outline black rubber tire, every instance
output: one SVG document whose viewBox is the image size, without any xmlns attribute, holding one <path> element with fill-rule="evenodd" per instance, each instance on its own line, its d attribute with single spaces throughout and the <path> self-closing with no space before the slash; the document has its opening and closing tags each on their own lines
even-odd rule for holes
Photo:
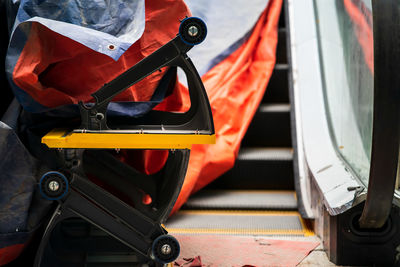
<svg viewBox="0 0 400 267">
<path fill-rule="evenodd" d="M 68 187 L 69 187 L 67 178 L 61 173 L 56 171 L 52 171 L 44 174 L 40 180 L 39 185 L 39 189 L 42 196 L 47 199 L 52 200 L 58 200 L 65 196 L 65 195 L 68 191 Z M 53 181 L 55 181 L 59 184 L 59 188 L 55 191 L 51 191 L 49 188 L 49 183 Z"/>
<path fill-rule="evenodd" d="M 199 44 L 204 41 L 207 35 L 207 29 L 206 25 L 202 19 L 195 17 L 191 17 L 184 19 L 181 23 L 179 29 L 179 34 L 183 42 L 190 45 L 195 45 Z M 191 27 L 194 26 L 197 28 L 198 32 L 195 36 L 191 36 L 189 33 L 189 28 Z"/>
<path fill-rule="evenodd" d="M 174 237 L 170 235 L 161 235 L 154 240 L 152 247 L 152 253 L 154 257 L 155 261 L 164 264 L 170 263 L 176 260 L 178 257 L 180 253 L 180 246 L 178 240 Z M 171 247 L 171 252 L 167 255 L 163 254 L 161 250 L 163 245 L 164 245 L 167 244 Z"/>
</svg>

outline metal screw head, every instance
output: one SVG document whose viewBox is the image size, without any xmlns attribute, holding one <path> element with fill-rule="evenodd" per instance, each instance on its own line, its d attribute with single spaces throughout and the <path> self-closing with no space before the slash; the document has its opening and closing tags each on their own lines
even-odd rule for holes
<svg viewBox="0 0 400 267">
<path fill-rule="evenodd" d="M 164 244 L 161 248 L 161 250 L 162 254 L 167 255 L 169 255 L 171 253 L 172 249 L 170 245 L 166 244 Z"/>
<path fill-rule="evenodd" d="M 95 115 L 97 120 L 100 121 L 104 119 L 104 114 L 100 113 L 98 113 Z"/>
<path fill-rule="evenodd" d="M 195 26 L 190 26 L 188 30 L 188 34 L 193 37 L 196 36 L 197 36 L 198 32 L 198 28 Z"/>
<path fill-rule="evenodd" d="M 50 181 L 48 185 L 49 190 L 50 190 L 54 192 L 58 190 L 60 186 L 58 182 L 56 181 Z"/>
</svg>

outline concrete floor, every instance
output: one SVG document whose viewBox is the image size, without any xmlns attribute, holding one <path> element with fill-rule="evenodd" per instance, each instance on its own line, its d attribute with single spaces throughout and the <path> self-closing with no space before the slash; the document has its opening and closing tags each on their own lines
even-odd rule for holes
<svg viewBox="0 0 400 267">
<path fill-rule="evenodd" d="M 257 261 L 243 250 L 233 255 L 228 253 L 232 246 L 224 241 L 220 248 L 212 248 L 216 240 L 221 239 L 221 237 L 229 237 L 225 236 L 216 237 L 214 241 L 210 240 L 211 244 L 204 246 L 204 244 L 199 245 L 201 242 L 196 238 L 203 235 L 191 235 L 194 239 L 189 242 L 183 242 L 182 253 L 183 258 L 191 258 L 197 255 L 200 255 L 203 266 L 242 266 L 243 256 L 247 255 L 252 259 L 247 263 L 252 264 L 258 264 L 255 266 L 294 266 L 298 266 L 302 267 L 309 266 L 320 266 L 327 267 L 338 266 L 329 261 L 328 257 L 321 244 L 314 249 L 310 254 L 303 259 L 296 262 L 301 262 L 296 265 L 289 265 L 285 264 L 281 254 L 286 255 L 284 251 L 279 251 L 274 257 L 276 261 L 266 258 L 262 258 L 268 262 L 262 261 Z M 273 243 L 272 240 L 302 241 L 315 242 L 320 243 L 320 239 L 316 236 L 305 237 L 285 236 L 254 236 L 249 239 L 259 240 L 258 239 Z M 209 249 L 213 250 L 218 249 L 217 256 L 215 256 L 210 265 L 210 257 L 212 258 L 212 253 Z M 227 263 L 224 259 L 221 263 L 220 258 L 225 259 L 229 259 Z M 178 241 L 181 235 L 177 235 Z M 228 240 L 235 239 L 235 238 L 232 237 Z M 254 265 L 246 265 L 250 267 Z M 226 248 L 229 251 L 225 251 Z M 257 250 L 253 250 L 254 253 Z M 179 265 L 182 266 L 187 266 L 185 265 Z"/>
<path fill-rule="evenodd" d="M 334 263 L 330 262 L 326 253 L 324 249 L 323 248 L 322 244 L 321 244 L 316 248 L 296 266 L 302 267 L 311 266 L 311 267 L 315 266 L 332 267 L 351 267 L 349 266 L 343 266 L 335 265 Z M 274 239 L 283 239 L 287 240 L 304 241 L 314 241 L 321 242 L 320 238 L 316 236 L 311 236 L 313 237 L 274 237 Z"/>
<path fill-rule="evenodd" d="M 320 266 L 329 267 L 338 266 L 329 261 L 329 260 L 326 253 L 323 248 L 321 244 L 320 246 L 319 246 L 315 249 L 298 265 L 296 265 L 301 267 L 310 266 Z"/>
</svg>

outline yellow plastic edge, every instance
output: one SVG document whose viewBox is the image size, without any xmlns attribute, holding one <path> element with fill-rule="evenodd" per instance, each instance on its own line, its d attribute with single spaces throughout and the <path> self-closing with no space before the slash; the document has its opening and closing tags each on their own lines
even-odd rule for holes
<svg viewBox="0 0 400 267">
<path fill-rule="evenodd" d="M 167 226 L 166 230 L 171 234 L 244 234 L 249 235 L 247 234 L 254 235 L 288 235 L 305 236 L 304 230 L 292 229 L 238 229 L 210 228 L 212 229 L 206 228 L 168 228 Z"/>
<path fill-rule="evenodd" d="M 46 134 L 42 139 L 42 143 L 46 144 L 50 148 L 76 148 L 109 149 L 191 149 L 193 144 L 215 144 L 215 135 L 191 134 L 150 134 L 142 133 L 138 134 L 122 133 L 77 133 L 71 132 L 65 129 L 55 129 Z"/>
</svg>

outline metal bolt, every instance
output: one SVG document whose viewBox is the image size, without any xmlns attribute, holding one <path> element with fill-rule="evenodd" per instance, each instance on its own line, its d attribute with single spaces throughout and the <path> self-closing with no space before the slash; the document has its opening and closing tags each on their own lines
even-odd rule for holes
<svg viewBox="0 0 400 267">
<path fill-rule="evenodd" d="M 58 190 L 60 185 L 59 184 L 57 181 L 51 181 L 48 186 L 49 189 L 54 192 Z"/>
<path fill-rule="evenodd" d="M 197 36 L 198 32 L 198 28 L 195 26 L 190 26 L 188 30 L 188 34 L 193 37 L 196 36 Z"/>
<path fill-rule="evenodd" d="M 101 113 L 97 113 L 96 115 L 96 119 L 100 121 L 104 119 L 104 114 Z"/>
<path fill-rule="evenodd" d="M 164 244 L 161 248 L 161 250 L 162 254 L 167 255 L 169 255 L 170 254 L 172 249 L 170 245 L 166 244 Z"/>
</svg>

